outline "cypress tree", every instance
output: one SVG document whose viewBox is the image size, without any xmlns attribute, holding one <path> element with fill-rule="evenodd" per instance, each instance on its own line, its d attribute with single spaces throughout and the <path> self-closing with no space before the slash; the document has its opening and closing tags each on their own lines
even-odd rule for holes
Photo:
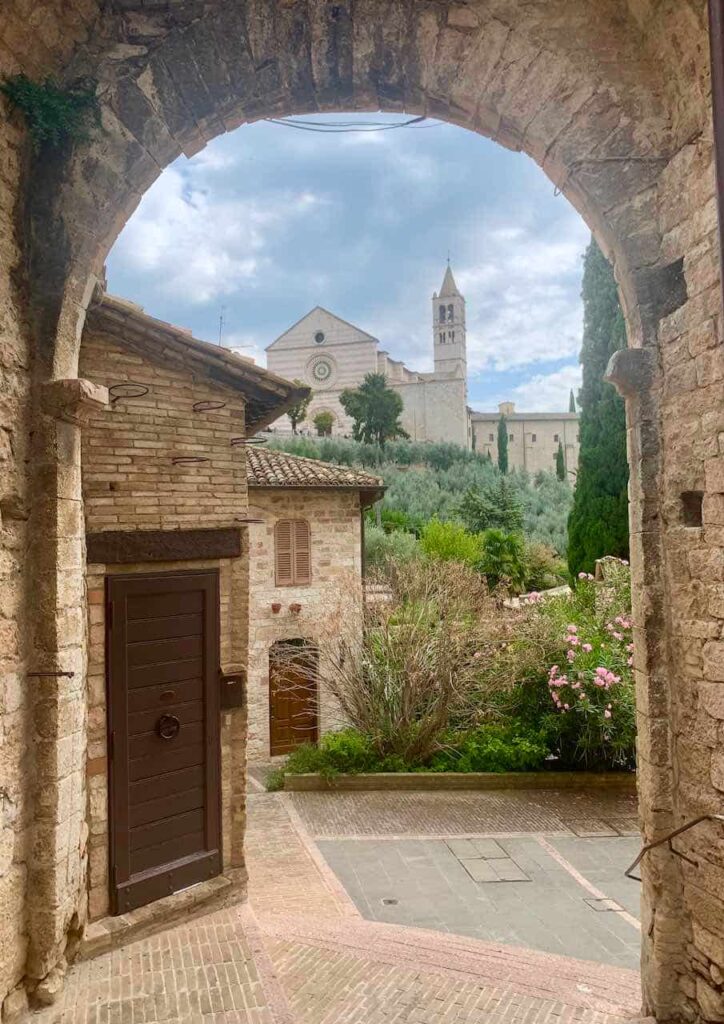
<svg viewBox="0 0 724 1024">
<path fill-rule="evenodd" d="M 562 442 L 559 441 L 556 457 L 556 474 L 558 479 L 562 481 L 566 479 L 566 468 L 564 452 Z"/>
<path fill-rule="evenodd" d="M 624 403 L 611 384 L 604 382 L 603 376 L 612 353 L 626 346 L 625 326 L 612 269 L 593 238 L 585 254 L 582 293 L 584 312 L 583 340 L 580 359 L 582 366 L 582 386 L 580 392 L 580 452 L 573 507 L 568 522 L 568 565 L 572 576 L 582 571 L 593 572 L 596 559 L 606 555 L 628 558 L 628 502 L 627 495 L 628 473 Z"/>
<path fill-rule="evenodd" d="M 573 389 L 570 389 L 569 402 L 569 413 L 576 413 L 577 411 L 576 406 L 576 402 L 574 393 Z"/>
<path fill-rule="evenodd" d="M 501 473 L 507 474 L 508 470 L 508 437 L 507 422 L 504 415 L 501 414 L 498 424 L 497 436 L 498 442 L 498 467 Z"/>
</svg>

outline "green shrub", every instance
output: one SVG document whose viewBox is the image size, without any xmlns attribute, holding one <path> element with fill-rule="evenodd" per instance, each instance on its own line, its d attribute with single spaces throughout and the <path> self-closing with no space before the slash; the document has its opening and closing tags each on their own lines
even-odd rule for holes
<svg viewBox="0 0 724 1024">
<path fill-rule="evenodd" d="M 530 591 L 539 591 L 549 589 L 566 584 L 568 580 L 567 566 L 563 560 L 557 556 L 554 550 L 545 544 L 535 542 L 525 544 L 525 590 Z"/>
<path fill-rule="evenodd" d="M 478 772 L 536 771 L 540 769 L 551 751 L 540 733 L 532 729 L 527 730 L 516 722 L 505 725 L 485 724 L 470 732 L 456 737 L 452 736 L 448 747 L 434 756 L 431 762 L 431 769 L 437 771 Z"/>
<path fill-rule="evenodd" d="M 80 84 L 67 88 L 62 88 L 49 77 L 38 83 L 21 73 L 7 78 L 0 83 L 0 90 L 23 115 L 36 150 L 45 145 L 56 147 L 67 139 L 77 142 L 84 142 L 90 137 L 90 122 L 100 123 L 99 109 L 95 89 L 91 84 Z"/>
<path fill-rule="evenodd" d="M 409 770 L 402 759 L 393 755 L 381 756 L 375 748 L 371 738 L 354 729 L 348 729 L 325 734 L 317 745 L 305 743 L 296 748 L 288 757 L 284 765 L 272 772 L 267 778 L 267 790 L 274 791 L 283 788 L 285 775 L 317 773 L 328 779 L 340 774 L 355 774 L 373 772 L 399 772 Z"/>
<path fill-rule="evenodd" d="M 520 535 L 512 533 L 507 534 L 500 530 L 490 529 L 480 535 L 481 547 L 477 566 L 491 589 L 503 586 L 513 593 L 520 593 L 526 589 L 526 580 L 527 568 L 525 547 L 523 539 Z"/>
<path fill-rule="evenodd" d="M 423 529 L 421 537 L 421 546 L 423 551 L 432 558 L 444 561 L 454 561 L 471 566 L 477 565 L 480 561 L 482 554 L 482 547 L 481 536 L 469 533 L 464 527 L 453 522 L 442 522 L 434 518 Z"/>
<path fill-rule="evenodd" d="M 365 561 L 367 569 L 384 569 L 392 562 L 405 563 L 420 556 L 421 552 L 420 545 L 414 534 L 400 530 L 389 532 L 370 523 L 365 523 Z"/>
</svg>

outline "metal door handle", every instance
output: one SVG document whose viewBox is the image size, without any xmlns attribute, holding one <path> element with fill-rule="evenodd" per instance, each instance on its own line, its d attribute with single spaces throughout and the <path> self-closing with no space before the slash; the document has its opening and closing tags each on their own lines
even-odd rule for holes
<svg viewBox="0 0 724 1024">
<path fill-rule="evenodd" d="M 165 740 L 173 739 L 180 731 L 181 725 L 179 720 L 175 715 L 165 714 L 158 719 L 156 726 L 156 730 L 159 737 Z"/>
</svg>

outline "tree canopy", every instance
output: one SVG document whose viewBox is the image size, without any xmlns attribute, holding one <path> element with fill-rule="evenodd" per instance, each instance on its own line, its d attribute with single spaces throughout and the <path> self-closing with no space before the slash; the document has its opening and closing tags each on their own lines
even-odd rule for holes
<svg viewBox="0 0 724 1024">
<path fill-rule="evenodd" d="M 507 422 L 505 416 L 501 414 L 499 419 L 497 431 L 498 445 L 498 467 L 501 473 L 506 474 L 508 471 L 508 433 Z"/>
<path fill-rule="evenodd" d="M 334 415 L 329 411 L 319 411 L 313 418 L 313 422 L 319 436 L 331 436 L 332 429 L 334 424 Z"/>
<path fill-rule="evenodd" d="M 491 529 L 499 529 L 509 533 L 522 530 L 524 517 L 523 506 L 516 490 L 507 478 L 499 477 L 486 491 L 477 491 L 472 488 L 468 489 L 456 509 L 456 513 L 469 531 L 476 533 Z"/>
<path fill-rule="evenodd" d="M 296 435 L 298 424 L 304 421 L 310 403 L 312 399 L 312 391 L 306 397 L 301 399 L 287 410 L 287 415 L 292 425 L 292 433 Z M 294 379 L 294 384 L 298 386 L 304 386 L 302 380 Z"/>
<path fill-rule="evenodd" d="M 603 380 L 608 361 L 614 352 L 626 346 L 625 326 L 612 269 L 593 238 L 585 254 L 582 294 L 584 310 L 584 324 L 581 356 L 582 386 L 579 394 L 580 412 L 580 452 L 573 507 L 569 519 L 568 559 L 570 572 L 575 575 L 581 571 L 592 572 L 597 558 L 607 555 L 628 558 L 628 471 L 624 404 L 612 385 Z"/>
<path fill-rule="evenodd" d="M 353 420 L 353 436 L 355 440 L 382 446 L 388 441 L 409 436 L 401 425 L 400 419 L 403 409 L 403 401 L 400 395 L 388 386 L 385 375 L 376 373 L 368 373 L 359 387 L 355 389 L 345 389 L 340 396 L 340 403 L 349 417 Z"/>
<path fill-rule="evenodd" d="M 556 475 L 558 479 L 562 481 L 566 479 L 566 467 L 564 449 L 561 441 L 559 441 L 558 448 L 556 455 Z"/>
</svg>

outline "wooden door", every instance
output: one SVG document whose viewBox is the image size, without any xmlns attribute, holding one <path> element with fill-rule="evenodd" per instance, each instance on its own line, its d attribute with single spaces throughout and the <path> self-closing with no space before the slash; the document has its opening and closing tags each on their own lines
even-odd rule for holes
<svg viewBox="0 0 724 1024">
<path fill-rule="evenodd" d="M 113 912 L 123 913 L 221 872 L 220 819 L 219 601 L 218 572 L 206 571 L 107 577 L 107 660 L 108 670 L 111 881 Z"/>
<path fill-rule="evenodd" d="M 317 655 L 313 648 L 305 644 L 293 645 L 286 641 L 272 646 L 270 653 L 270 687 L 269 702 L 270 724 L 270 756 L 288 754 L 303 742 L 317 742 L 318 736 L 317 688 L 314 669 Z"/>
</svg>

